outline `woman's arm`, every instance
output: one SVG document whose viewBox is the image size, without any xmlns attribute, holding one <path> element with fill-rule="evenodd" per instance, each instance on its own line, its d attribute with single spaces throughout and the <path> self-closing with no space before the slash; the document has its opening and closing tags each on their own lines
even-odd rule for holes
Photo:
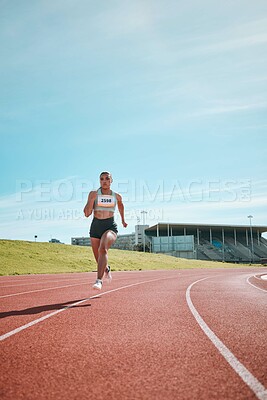
<svg viewBox="0 0 267 400">
<path fill-rule="evenodd" d="M 124 217 L 124 206 L 123 204 L 121 195 L 117 194 L 116 193 L 118 208 L 120 214 L 123 227 L 125 227 L 126 228 L 128 224 L 125 222 Z"/>
<path fill-rule="evenodd" d="M 84 213 L 85 217 L 89 217 L 92 213 L 95 199 L 96 199 L 97 192 L 95 191 L 91 191 L 88 196 L 88 199 L 86 204 L 84 208 Z"/>
</svg>

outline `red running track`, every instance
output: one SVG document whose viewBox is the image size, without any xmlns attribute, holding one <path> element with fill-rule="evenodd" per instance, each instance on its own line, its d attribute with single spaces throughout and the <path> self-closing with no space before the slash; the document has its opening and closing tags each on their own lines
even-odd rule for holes
<svg viewBox="0 0 267 400">
<path fill-rule="evenodd" d="M 165 399 L 234 399 L 267 399 L 267 347 L 266 343 L 267 321 L 266 315 L 267 297 L 267 281 L 260 276 L 267 275 L 267 268 L 240 269 L 121 272 L 113 273 L 112 285 L 105 284 L 100 296 L 90 288 L 95 277 L 94 273 L 4 277 L 0 278 L 1 319 L 0 323 L 1 351 L 0 399 Z"/>
</svg>

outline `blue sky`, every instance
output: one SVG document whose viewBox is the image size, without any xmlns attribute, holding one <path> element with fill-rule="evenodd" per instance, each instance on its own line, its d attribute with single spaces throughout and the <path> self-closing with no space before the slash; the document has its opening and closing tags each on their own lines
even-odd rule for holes
<svg viewBox="0 0 267 400">
<path fill-rule="evenodd" d="M 98 175 L 103 170 L 111 170 L 114 178 L 113 188 L 123 195 L 129 228 L 123 229 L 120 225 L 119 233 L 132 233 L 142 210 L 147 211 L 145 223 L 153 225 L 159 222 L 249 224 L 248 215 L 253 215 L 253 224 L 267 226 L 267 21 L 267 4 L 266 0 L 219 3 L 207 0 L 186 2 L 167 0 L 118 1 L 52 0 L 38 1 L 0 0 L 0 43 L 1 53 L 0 76 L 0 163 L 1 169 L 0 202 L 0 238 L 33 240 L 35 234 L 41 242 L 55 237 L 69 244 L 71 236 L 87 236 L 90 221 L 81 215 L 88 191 L 98 188 Z"/>
</svg>

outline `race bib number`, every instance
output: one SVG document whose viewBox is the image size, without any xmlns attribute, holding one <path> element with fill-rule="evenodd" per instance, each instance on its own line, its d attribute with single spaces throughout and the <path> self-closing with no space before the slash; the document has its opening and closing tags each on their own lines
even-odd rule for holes
<svg viewBox="0 0 267 400">
<path fill-rule="evenodd" d="M 98 195 L 98 200 L 97 205 L 101 207 L 114 207 L 115 205 L 114 196 L 110 195 Z"/>
</svg>

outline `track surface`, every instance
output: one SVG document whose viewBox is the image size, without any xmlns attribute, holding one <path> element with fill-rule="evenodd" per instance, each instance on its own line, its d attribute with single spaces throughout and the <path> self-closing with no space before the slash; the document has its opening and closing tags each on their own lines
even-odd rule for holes
<svg viewBox="0 0 267 400">
<path fill-rule="evenodd" d="M 267 268 L 238 269 L 120 272 L 113 273 L 112 285 L 105 284 L 100 295 L 90 288 L 95 278 L 94 273 L 4 277 L 0 278 L 1 319 L 0 323 L 1 347 L 0 399 L 182 399 L 234 399 L 267 399 L 267 346 L 266 342 L 267 322 L 267 280 L 262 279 L 260 275 L 267 275 Z"/>
</svg>

